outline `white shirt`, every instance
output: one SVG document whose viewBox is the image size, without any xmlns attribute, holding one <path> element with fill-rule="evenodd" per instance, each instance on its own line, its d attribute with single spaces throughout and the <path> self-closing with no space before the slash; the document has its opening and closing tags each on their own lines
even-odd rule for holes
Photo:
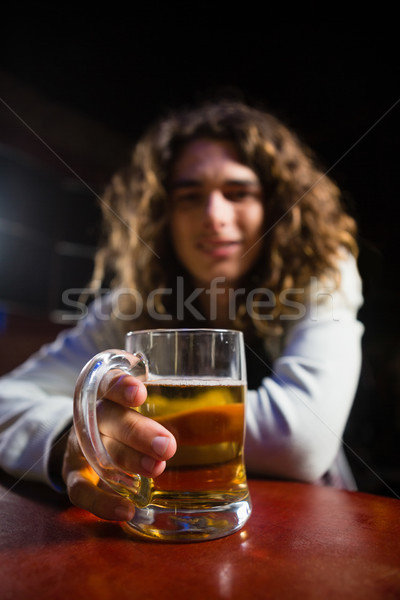
<svg viewBox="0 0 400 600">
<path fill-rule="evenodd" d="M 278 338 L 271 337 L 266 340 L 267 349 L 274 358 L 271 376 L 266 376 L 258 390 L 249 390 L 247 399 L 245 460 L 248 474 L 318 483 L 326 475 L 332 475 L 339 486 L 351 488 L 355 485 L 342 454 L 342 437 L 358 384 L 361 366 L 361 340 L 364 326 L 356 319 L 362 300 L 361 282 L 354 257 L 350 256 L 341 262 L 341 283 L 338 289 L 316 282 L 305 305 L 298 305 L 295 317 L 282 322 L 285 332 Z M 99 352 L 109 348 L 124 348 L 124 337 L 117 322 L 110 317 L 112 307 L 109 296 L 92 303 L 88 314 L 73 328 L 65 331 L 11 373 L 0 378 L 0 467 L 14 476 L 45 482 L 57 488 L 48 475 L 48 463 L 51 447 L 58 435 L 72 423 L 73 396 L 76 379 L 86 362 Z"/>
</svg>

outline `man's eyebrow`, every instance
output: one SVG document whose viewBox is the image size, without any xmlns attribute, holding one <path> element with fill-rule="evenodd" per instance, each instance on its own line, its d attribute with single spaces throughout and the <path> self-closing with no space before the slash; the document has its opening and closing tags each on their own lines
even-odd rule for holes
<svg viewBox="0 0 400 600">
<path fill-rule="evenodd" d="M 227 180 L 223 182 L 224 185 L 228 185 L 249 186 L 261 186 L 261 185 L 258 179 L 230 179 L 232 180 Z"/>
</svg>

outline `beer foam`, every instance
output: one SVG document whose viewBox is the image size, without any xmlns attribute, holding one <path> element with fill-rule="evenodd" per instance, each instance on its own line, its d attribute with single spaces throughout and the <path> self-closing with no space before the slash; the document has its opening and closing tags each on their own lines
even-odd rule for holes
<svg viewBox="0 0 400 600">
<path fill-rule="evenodd" d="M 182 387 L 203 386 L 241 386 L 246 385 L 246 382 L 241 380 L 234 380 L 230 378 L 211 378 L 207 376 L 194 378 L 170 377 L 161 377 L 156 377 L 144 382 L 145 385 L 155 385 L 178 386 Z"/>
</svg>

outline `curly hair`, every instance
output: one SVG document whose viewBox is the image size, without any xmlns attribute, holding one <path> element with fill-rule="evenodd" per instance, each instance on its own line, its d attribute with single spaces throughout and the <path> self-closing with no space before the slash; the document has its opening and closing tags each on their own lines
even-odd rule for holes
<svg viewBox="0 0 400 600">
<path fill-rule="evenodd" d="M 277 329 L 280 315 L 291 310 L 288 304 L 279 302 L 280 294 L 285 289 L 299 290 L 308 286 L 311 276 L 338 278 L 338 259 L 343 248 L 357 256 L 356 225 L 354 219 L 344 210 L 340 189 L 320 168 L 314 155 L 286 125 L 269 113 L 236 100 L 220 100 L 203 104 L 198 107 L 175 112 L 152 126 L 135 147 L 130 165 L 115 175 L 102 198 L 104 240 L 96 255 L 94 281 L 102 281 L 106 273 L 111 274 L 113 286 L 139 290 L 145 299 L 153 289 L 167 288 L 179 274 L 187 275 L 175 255 L 170 236 L 169 177 L 176 158 L 184 146 L 193 139 L 206 138 L 229 141 L 234 144 L 240 160 L 257 174 L 263 187 L 266 219 L 261 256 L 246 277 L 245 286 L 269 289 L 277 299 L 267 319 L 257 318 L 256 311 L 251 318 L 243 303 L 238 306 L 235 325 L 243 330 L 263 333 Z M 157 310 L 165 314 L 170 309 L 161 298 Z M 144 313 L 141 318 L 147 326 L 151 319 Z"/>
</svg>

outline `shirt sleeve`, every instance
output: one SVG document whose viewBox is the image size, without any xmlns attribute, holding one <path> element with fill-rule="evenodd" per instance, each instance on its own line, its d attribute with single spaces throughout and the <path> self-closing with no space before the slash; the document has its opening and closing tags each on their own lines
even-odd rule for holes
<svg viewBox="0 0 400 600">
<path fill-rule="evenodd" d="M 362 286 L 355 259 L 351 255 L 341 262 L 341 282 L 337 289 L 315 280 L 310 287 L 310 295 L 302 315 L 290 322 L 282 353 L 273 362 L 271 375 L 265 378 L 258 390 L 249 390 L 246 411 L 246 433 L 245 456 L 248 473 L 312 482 L 319 480 L 329 471 L 341 451 L 343 433 L 354 399 L 358 384 L 362 360 L 361 344 L 363 326 L 357 319 L 357 314 L 362 302 Z"/>
<path fill-rule="evenodd" d="M 79 321 L 75 327 L 60 334 L 53 343 L 43 347 L 22 365 L 7 375 L 0 378 L 0 467 L 14 476 L 45 482 L 55 488 L 56 484 L 50 480 L 48 470 L 49 455 L 53 444 L 62 431 L 72 424 L 73 406 L 73 397 L 76 380 L 82 368 L 93 355 L 108 348 L 123 348 L 124 341 L 123 336 L 115 321 L 111 319 L 108 303 L 103 299 L 93 303 L 85 317 Z"/>
</svg>

